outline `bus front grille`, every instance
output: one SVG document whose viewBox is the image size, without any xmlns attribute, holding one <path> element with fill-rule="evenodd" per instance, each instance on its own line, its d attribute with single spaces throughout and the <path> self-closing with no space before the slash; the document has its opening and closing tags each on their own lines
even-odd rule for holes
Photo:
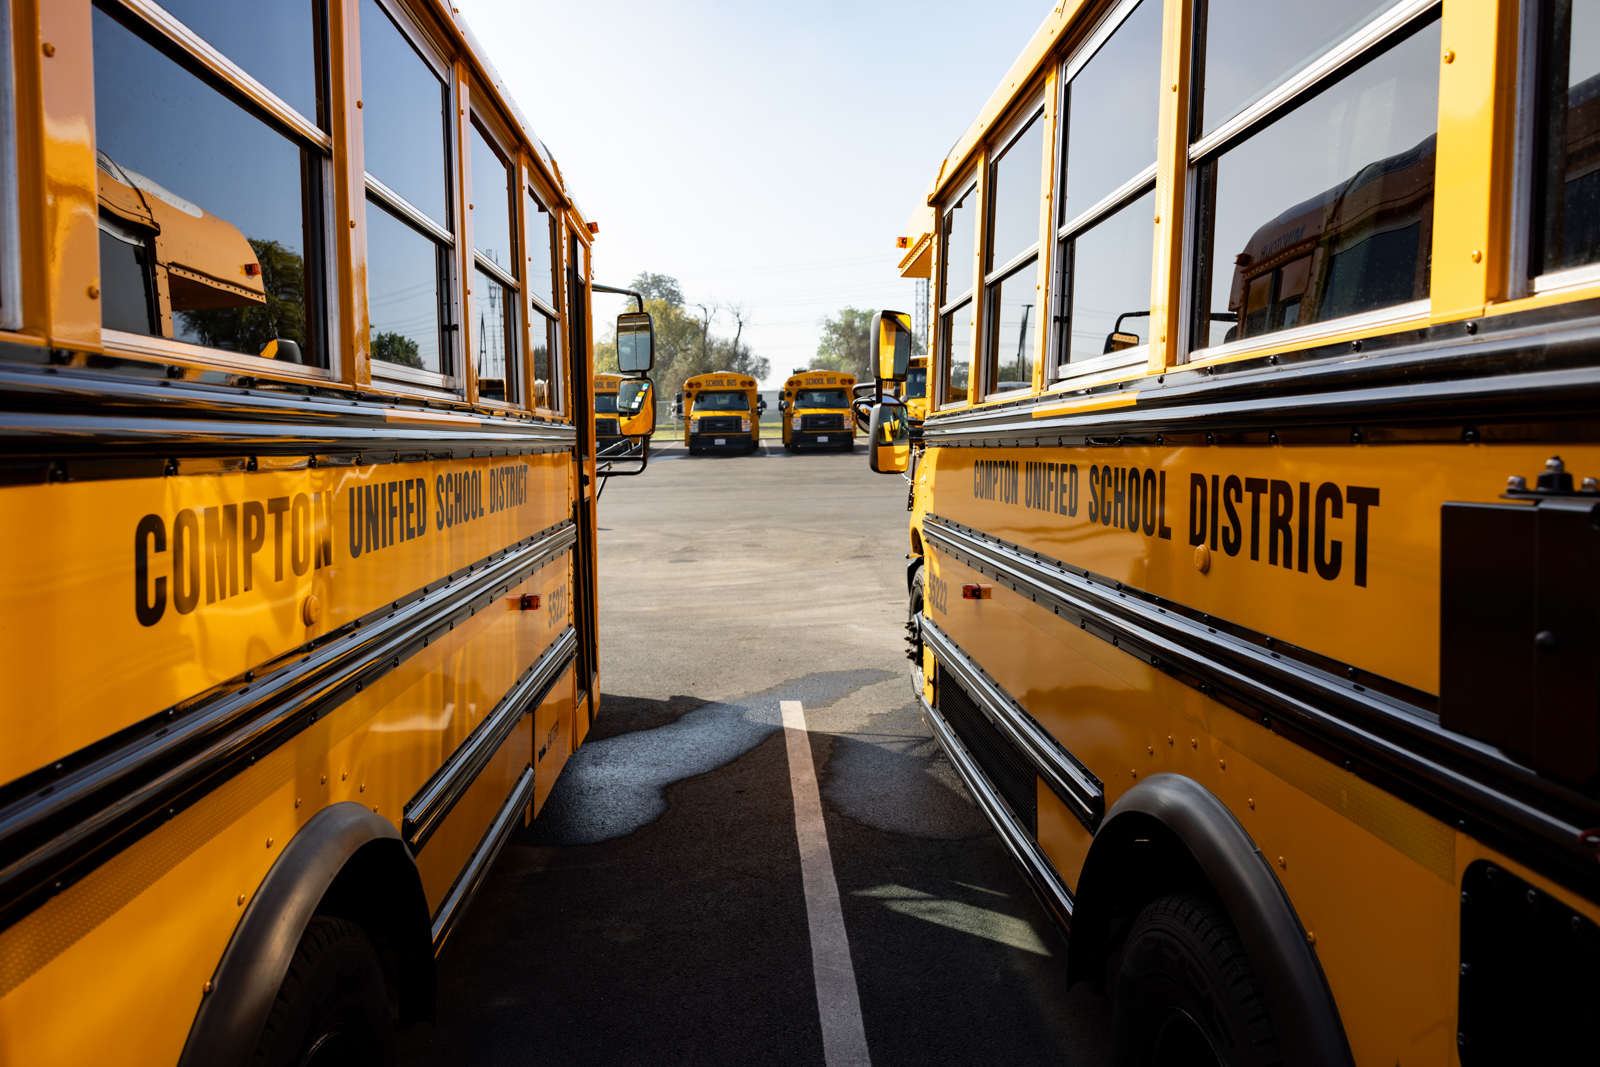
<svg viewBox="0 0 1600 1067">
<path fill-rule="evenodd" d="M 1033 835 L 1037 836 L 1036 773 L 1031 763 L 979 708 L 953 675 L 938 665 L 936 669 L 936 707 L 1020 823 Z"/>
<path fill-rule="evenodd" d="M 844 426 L 843 415 L 803 415 L 801 430 L 806 431 L 820 431 L 843 430 Z"/>
<path fill-rule="evenodd" d="M 614 437 L 620 435 L 620 424 L 617 418 L 596 418 L 595 423 L 595 432 L 598 437 Z"/>
<path fill-rule="evenodd" d="M 704 417 L 699 420 L 699 433 L 705 434 L 722 433 L 741 433 L 741 419 L 737 417 Z"/>
</svg>

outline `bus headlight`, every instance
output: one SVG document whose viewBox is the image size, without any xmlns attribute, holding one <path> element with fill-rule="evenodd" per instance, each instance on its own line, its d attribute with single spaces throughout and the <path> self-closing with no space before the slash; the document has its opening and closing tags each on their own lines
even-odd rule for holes
<svg viewBox="0 0 1600 1067">
<path fill-rule="evenodd" d="M 801 427 L 801 417 L 797 416 L 794 416 L 791 421 L 791 426 L 793 430 L 799 430 Z"/>
<path fill-rule="evenodd" d="M 742 431 L 747 432 L 751 431 L 751 420 L 747 418 L 741 419 L 741 425 Z"/>
</svg>

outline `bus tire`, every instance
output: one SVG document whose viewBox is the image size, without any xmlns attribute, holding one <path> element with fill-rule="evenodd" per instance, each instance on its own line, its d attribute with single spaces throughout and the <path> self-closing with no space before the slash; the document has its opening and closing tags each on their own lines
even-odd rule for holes
<svg viewBox="0 0 1600 1067">
<path fill-rule="evenodd" d="M 364 1067 L 391 1067 L 394 1061 L 393 1035 L 383 967 L 370 941 L 359 925 L 339 917 L 314 915 L 300 939 L 251 1061 L 252 1067 L 296 1067 L 316 1063 L 360 1064 Z"/>
<path fill-rule="evenodd" d="M 1117 1067 L 1187 1067 L 1213 1064 L 1231 1067 L 1266 1067 L 1283 1063 L 1266 995 L 1231 920 L 1218 902 L 1190 892 L 1158 898 L 1144 908 L 1133 924 L 1120 953 L 1114 986 L 1113 1037 Z"/>
<path fill-rule="evenodd" d="M 907 639 L 908 645 L 907 657 L 918 670 L 922 669 L 924 659 L 920 627 L 920 618 L 923 613 L 926 600 L 926 580 L 924 567 L 918 566 L 911 582 L 908 607 Z"/>
</svg>

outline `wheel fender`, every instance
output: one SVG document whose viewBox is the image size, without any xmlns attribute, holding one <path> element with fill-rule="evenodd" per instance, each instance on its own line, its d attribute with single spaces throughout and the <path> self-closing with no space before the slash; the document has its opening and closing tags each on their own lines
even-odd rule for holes
<svg viewBox="0 0 1600 1067">
<path fill-rule="evenodd" d="M 213 975 L 180 1057 L 179 1067 L 247 1062 L 254 1050 L 302 934 L 337 879 L 358 853 L 383 871 L 386 905 L 401 916 L 400 927 L 422 935 L 424 945 L 400 945 L 400 955 L 415 960 L 420 947 L 426 956 L 424 998 L 432 1006 L 432 954 L 425 898 L 414 864 L 395 827 L 368 808 L 353 802 L 341 802 L 317 812 L 284 848 L 247 907 Z"/>
<path fill-rule="evenodd" d="M 912 593 L 917 572 L 923 565 L 923 558 L 919 555 L 908 559 L 906 573 L 906 581 L 908 597 Z"/>
<path fill-rule="evenodd" d="M 1093 978 L 1097 968 L 1104 969 L 1115 911 L 1139 888 L 1129 885 L 1127 871 L 1139 869 L 1129 850 L 1150 839 L 1153 821 L 1175 838 L 1228 912 L 1266 992 L 1286 1063 L 1331 1067 L 1351 1067 L 1354 1063 L 1332 992 L 1290 899 L 1269 863 L 1233 814 L 1215 795 L 1194 780 L 1177 774 L 1157 774 L 1146 779 L 1119 798 L 1096 834 L 1080 877 L 1069 950 L 1071 979 Z"/>
</svg>

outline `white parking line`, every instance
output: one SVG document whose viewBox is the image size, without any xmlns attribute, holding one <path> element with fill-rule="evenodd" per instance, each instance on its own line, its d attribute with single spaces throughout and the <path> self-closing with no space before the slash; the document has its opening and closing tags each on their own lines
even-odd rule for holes
<svg viewBox="0 0 1600 1067">
<path fill-rule="evenodd" d="M 781 701 L 803 882 L 813 960 L 814 977 L 827 1067 L 870 1067 L 858 993 L 826 831 L 803 708 L 800 701 Z"/>
</svg>

